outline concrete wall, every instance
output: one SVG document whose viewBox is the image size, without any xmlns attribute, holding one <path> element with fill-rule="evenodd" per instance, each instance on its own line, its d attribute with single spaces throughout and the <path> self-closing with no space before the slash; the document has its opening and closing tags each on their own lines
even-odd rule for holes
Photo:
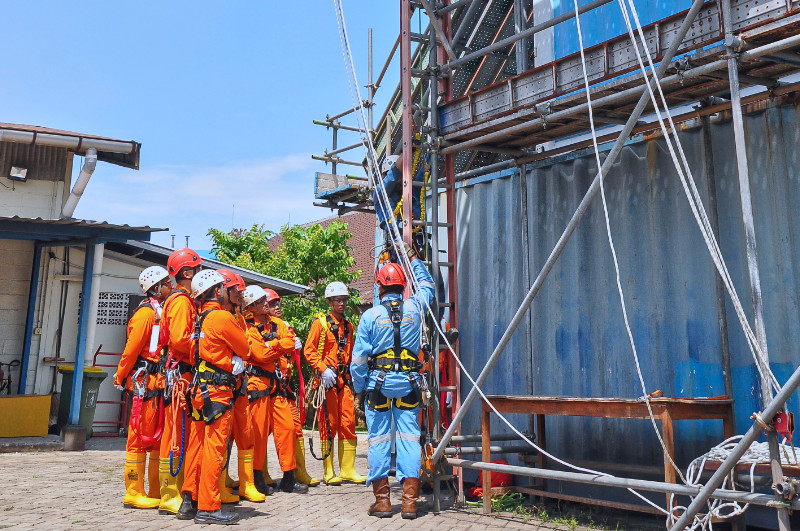
<svg viewBox="0 0 800 531">
<path fill-rule="evenodd" d="M 0 239 L 0 362 L 7 363 L 13 360 L 21 360 L 24 340 L 25 324 L 34 246 L 33 242 Z M 16 385 L 19 381 L 19 368 L 11 371 L 12 381 L 12 392 L 16 394 Z"/>
<path fill-rule="evenodd" d="M 65 185 L 64 181 L 29 180 L 25 182 L 15 182 L 3 177 L 0 182 L 4 186 L 0 186 L 0 216 L 18 216 L 28 218 L 56 219 L 59 217 L 64 196 L 63 194 Z"/>
</svg>

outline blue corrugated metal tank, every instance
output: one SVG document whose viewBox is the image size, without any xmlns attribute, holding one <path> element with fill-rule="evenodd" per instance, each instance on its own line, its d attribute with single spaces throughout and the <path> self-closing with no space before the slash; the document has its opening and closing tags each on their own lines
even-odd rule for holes
<svg viewBox="0 0 800 531">
<path fill-rule="evenodd" d="M 660 390 L 672 397 L 706 397 L 724 394 L 715 271 L 662 138 L 628 143 L 606 179 L 606 193 L 630 322 L 648 391 Z M 596 197 L 540 291 L 529 312 L 530 348 L 526 347 L 524 320 L 484 387 L 487 394 L 501 394 L 636 398 L 642 395 L 622 317 L 600 199 Z M 472 375 L 477 376 L 597 172 L 593 153 L 585 151 L 528 167 L 526 174 L 529 242 L 523 244 L 519 171 L 466 181 L 457 194 L 460 351 Z M 768 105 L 746 116 L 746 132 L 767 337 L 772 369 L 782 384 L 800 361 L 800 299 L 800 208 L 800 108 L 796 105 Z M 662 453 L 649 421 L 552 417 L 548 419 L 548 448 L 562 458 L 662 466 Z M 738 293 L 752 323 L 751 299 L 731 122 L 712 119 L 707 131 L 711 139 L 721 246 Z M 725 307 L 731 356 L 737 432 L 743 433 L 750 427 L 749 414 L 761 409 L 758 376 L 730 300 L 726 296 Z M 676 424 L 677 459 L 681 468 L 722 439 L 721 421 L 684 421 Z M 681 133 L 682 143 L 708 211 L 708 176 L 704 170 L 703 130 L 699 122 Z M 463 424 L 463 433 L 476 433 L 480 430 L 479 408 L 475 405 Z M 529 279 L 523 278 L 522 255 L 527 251 L 532 270 Z M 510 417 L 518 428 L 528 428 L 526 416 Z M 493 415 L 493 431 L 508 432 Z M 471 385 L 462 377 L 462 397 Z M 798 412 L 797 396 L 790 403 L 790 410 Z M 622 491 L 619 499 L 635 501 Z"/>
<path fill-rule="evenodd" d="M 618 2 L 614 1 L 581 15 L 580 21 L 585 48 L 628 33 Z M 635 4 L 640 21 L 643 26 L 691 8 L 691 0 L 635 0 Z M 553 42 L 555 58 L 561 58 L 579 51 L 576 24 L 574 18 L 555 26 Z M 554 17 L 570 12 L 574 12 L 574 5 L 573 0 L 550 0 Z M 589 4 L 591 0 L 578 0 L 578 6 Z"/>
</svg>

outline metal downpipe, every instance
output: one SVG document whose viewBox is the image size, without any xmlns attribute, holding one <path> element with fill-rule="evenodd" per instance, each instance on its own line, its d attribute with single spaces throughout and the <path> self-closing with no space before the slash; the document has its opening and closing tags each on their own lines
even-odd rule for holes
<svg viewBox="0 0 800 531">
<path fill-rule="evenodd" d="M 94 148 L 89 148 L 86 153 L 84 164 L 63 207 L 61 214 L 61 218 L 71 218 L 78 203 L 96 167 L 97 159 L 97 150 Z"/>
</svg>

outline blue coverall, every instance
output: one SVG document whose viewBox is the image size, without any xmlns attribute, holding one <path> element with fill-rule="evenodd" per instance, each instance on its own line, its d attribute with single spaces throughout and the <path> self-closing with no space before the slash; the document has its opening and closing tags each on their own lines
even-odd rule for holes
<svg viewBox="0 0 800 531">
<path fill-rule="evenodd" d="M 403 191 L 402 180 L 402 172 L 393 164 L 383 179 L 384 187 L 388 198 L 391 204 L 392 211 L 387 212 L 378 198 L 378 190 L 373 191 L 373 201 L 376 209 L 376 213 L 381 229 L 388 230 L 387 221 L 392 217 L 394 209 L 402 198 Z M 421 211 L 419 189 L 416 189 L 412 195 L 412 215 L 414 219 L 420 219 Z M 413 177 L 413 181 L 418 182 L 423 182 L 424 178 L 424 165 L 420 165 L 417 172 Z"/>
<path fill-rule="evenodd" d="M 398 409 L 393 400 L 390 408 L 384 412 L 365 407 L 368 432 L 369 449 L 368 454 L 369 468 L 367 486 L 374 480 L 389 477 L 392 419 L 395 423 L 397 443 L 397 456 L 396 477 L 400 482 L 407 477 L 419 478 L 421 467 L 420 427 L 418 419 L 419 407 L 412 409 Z M 368 371 L 367 360 L 394 347 L 394 329 L 387 309 L 380 304 L 363 313 L 358 327 L 350 370 L 355 394 L 367 390 L 367 395 L 374 389 L 379 370 Z M 420 289 L 413 297 L 404 301 L 402 322 L 400 326 L 401 346 L 413 355 L 419 354 L 422 324 L 426 309 L 423 301 L 431 304 L 434 297 L 434 285 L 432 277 L 421 260 L 415 259 L 412 263 L 412 269 Z M 387 398 L 392 399 L 406 397 L 412 390 L 412 386 L 404 372 L 388 371 L 380 392 Z M 403 295 L 391 293 L 382 297 L 381 302 L 401 299 Z M 418 372 L 415 376 L 420 381 Z"/>
</svg>

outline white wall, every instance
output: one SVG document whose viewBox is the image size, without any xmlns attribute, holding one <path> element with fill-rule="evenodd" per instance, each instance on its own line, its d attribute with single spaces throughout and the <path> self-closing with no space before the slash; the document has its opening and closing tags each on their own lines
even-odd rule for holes
<svg viewBox="0 0 800 531">
<path fill-rule="evenodd" d="M 24 341 L 25 325 L 29 293 L 34 244 L 29 241 L 8 240 L 0 239 L 0 362 L 7 363 L 13 360 L 21 360 Z M 19 381 L 19 368 L 11 371 L 12 379 L 12 393 L 16 394 L 17 385 Z"/>
<path fill-rule="evenodd" d="M 4 178 L 0 178 L 0 216 L 16 216 L 28 218 L 58 219 L 60 215 L 65 183 L 61 181 L 29 180 L 25 182 L 17 182 Z"/>
</svg>

